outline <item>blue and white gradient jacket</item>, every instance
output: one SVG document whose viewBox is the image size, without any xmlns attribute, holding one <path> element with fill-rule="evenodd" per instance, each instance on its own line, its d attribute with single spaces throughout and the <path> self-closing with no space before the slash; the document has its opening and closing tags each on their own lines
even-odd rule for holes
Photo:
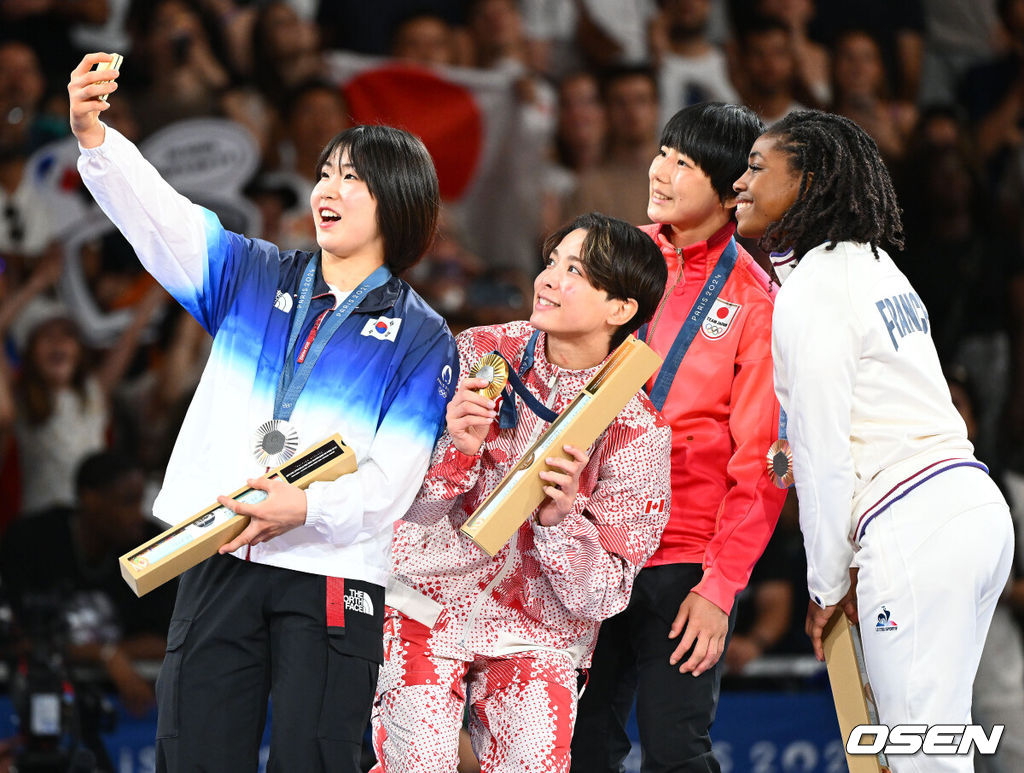
<svg viewBox="0 0 1024 773">
<path fill-rule="evenodd" d="M 144 266 L 214 338 L 211 354 L 177 439 L 153 513 L 173 525 L 265 471 L 253 457 L 250 440 L 255 429 L 273 416 L 273 405 L 301 275 L 313 254 L 299 251 L 281 252 L 275 245 L 226 231 L 214 214 L 176 193 L 123 135 L 107 126 L 104 144 L 94 149 L 82 148 L 78 171 L 100 206 L 131 243 Z M 306 524 L 250 549 L 249 560 L 304 572 L 386 584 L 393 523 L 405 513 L 421 485 L 453 385 L 458 381 L 458 355 L 445 322 L 403 280 L 395 277 L 366 296 L 331 339 L 312 372 L 289 420 L 298 430 L 300 451 L 337 431 L 358 456 L 358 471 L 328 483 L 313 483 L 307 490 Z M 319 312 L 335 303 L 319 271 L 314 296 L 299 342 L 304 341 Z"/>
</svg>

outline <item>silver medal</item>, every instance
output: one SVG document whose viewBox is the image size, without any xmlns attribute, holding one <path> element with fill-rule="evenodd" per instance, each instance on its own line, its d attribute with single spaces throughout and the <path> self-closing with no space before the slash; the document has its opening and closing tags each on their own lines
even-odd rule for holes
<svg viewBox="0 0 1024 773">
<path fill-rule="evenodd" d="M 288 461 L 297 452 L 299 439 L 297 430 L 288 421 L 274 419 L 261 424 L 255 431 L 251 438 L 253 454 L 257 462 L 261 465 L 269 467 L 276 467 Z"/>
</svg>

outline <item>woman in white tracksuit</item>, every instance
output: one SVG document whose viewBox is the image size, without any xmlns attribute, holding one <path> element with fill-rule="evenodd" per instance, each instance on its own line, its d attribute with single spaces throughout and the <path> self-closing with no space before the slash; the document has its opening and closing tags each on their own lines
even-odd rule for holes
<svg viewBox="0 0 1024 773">
<path fill-rule="evenodd" d="M 880 244 L 903 245 L 902 225 L 890 178 L 871 137 L 847 119 L 814 110 L 790 114 L 754 142 L 747 172 L 736 182 L 738 233 L 761 240 L 782 283 L 772 318 L 775 388 L 784 412 L 808 562 L 809 607 L 806 626 L 818 657 L 822 660 L 822 629 L 840 606 L 860 622 L 866 665 L 882 724 L 970 724 L 972 684 L 995 605 L 1007 578 L 1014 544 L 1008 507 L 967 440 L 965 425 L 952 403 L 931 337 L 929 315 L 913 288 Z M 893 771 L 972 771 L 971 755 L 924 756 L 888 756 Z M 788 450 L 782 447 L 776 461 L 780 473 Z"/>
</svg>

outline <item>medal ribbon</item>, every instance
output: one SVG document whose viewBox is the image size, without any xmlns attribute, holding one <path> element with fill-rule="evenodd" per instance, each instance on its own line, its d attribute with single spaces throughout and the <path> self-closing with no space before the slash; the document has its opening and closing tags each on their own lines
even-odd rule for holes
<svg viewBox="0 0 1024 773">
<path fill-rule="evenodd" d="M 357 286 L 329 317 L 316 327 L 314 343 L 304 353 L 302 360 L 296 367 L 295 348 L 311 303 L 319 254 L 309 261 L 301 281 L 295 314 L 292 319 L 285 359 L 275 394 L 274 407 L 274 418 L 287 421 L 306 382 L 321 353 L 332 336 L 364 297 L 372 290 L 385 284 L 392 275 L 386 264 L 379 267 Z"/>
<path fill-rule="evenodd" d="M 679 331 L 664 361 L 649 395 L 652 402 L 659 411 L 663 408 L 671 387 L 681 363 L 700 327 L 734 268 L 738 257 L 738 248 L 734 238 L 730 238 L 714 269 L 691 308 L 689 315 Z M 638 330 L 638 337 L 646 342 L 647 323 Z"/>
<path fill-rule="evenodd" d="M 509 387 L 520 396 L 533 413 L 543 420 L 549 423 L 555 420 L 558 415 L 538 400 L 523 383 L 522 379 L 531 368 L 534 362 L 536 345 L 539 338 L 540 330 L 535 330 L 527 344 L 518 371 L 506 360 L 509 367 Z M 518 422 L 518 413 L 514 394 L 506 394 L 499 413 L 499 426 L 503 429 L 514 428 Z"/>
</svg>

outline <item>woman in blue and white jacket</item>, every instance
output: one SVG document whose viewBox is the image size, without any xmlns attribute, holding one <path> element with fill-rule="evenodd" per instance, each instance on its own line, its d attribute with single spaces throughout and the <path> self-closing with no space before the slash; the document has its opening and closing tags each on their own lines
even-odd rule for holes
<svg viewBox="0 0 1024 773">
<path fill-rule="evenodd" d="M 214 336 L 212 352 L 174 448 L 154 511 L 164 522 L 177 523 L 249 479 L 249 485 L 267 492 L 262 503 L 244 504 L 221 497 L 221 503 L 251 518 L 250 525 L 218 555 L 183 575 L 157 690 L 159 709 L 157 740 L 158 770 L 255 771 L 269 693 L 275 703 L 269 770 L 355 771 L 382 655 L 381 631 L 392 524 L 408 509 L 425 473 L 452 386 L 458 381 L 458 356 L 445 322 L 396 274 L 418 261 L 433 235 L 439 199 L 435 169 L 422 142 L 402 130 L 365 126 L 341 132 L 322 152 L 310 201 L 320 251 L 281 251 L 271 243 L 226 231 L 213 213 L 177 194 L 127 139 L 99 121 L 119 72 L 90 70 L 110 56 L 89 53 L 70 77 L 71 127 L 82 149 L 78 170 L 98 203 L 131 243 L 148 271 Z M 333 482 L 314 483 L 304 491 L 281 480 L 253 481 L 290 452 L 308 447 L 337 431 L 358 457 L 358 470 Z"/>
</svg>

